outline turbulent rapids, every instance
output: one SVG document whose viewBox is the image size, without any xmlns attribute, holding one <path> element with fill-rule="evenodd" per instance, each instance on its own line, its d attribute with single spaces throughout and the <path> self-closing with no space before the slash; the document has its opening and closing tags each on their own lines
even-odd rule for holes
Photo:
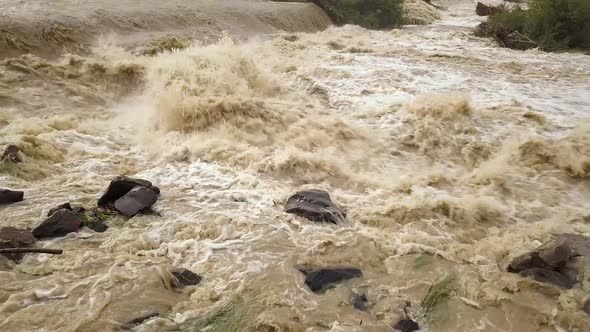
<svg viewBox="0 0 590 332">
<path fill-rule="evenodd" d="M 399 320 L 416 321 L 424 331 L 589 331 L 590 321 L 590 264 L 581 268 L 583 277 L 567 290 L 507 270 L 515 258 L 550 240 L 553 234 L 590 235 L 590 57 L 584 54 L 504 50 L 490 40 L 474 37 L 470 30 L 481 20 L 474 15 L 475 3 L 447 0 L 440 11 L 419 1 L 407 1 L 407 9 L 416 24 L 391 31 L 371 31 L 355 26 L 331 27 L 329 18 L 313 4 L 254 1 L 55 1 L 49 6 L 27 1 L 0 1 L 0 154 L 10 145 L 18 145 L 20 162 L 0 162 L 0 187 L 24 191 L 24 201 L 0 206 L 0 226 L 33 229 L 47 218 L 49 210 L 66 202 L 92 210 L 112 179 L 121 175 L 149 180 L 162 191 L 151 211 L 129 219 L 116 215 L 103 216 L 108 229 L 101 233 L 84 226 L 79 231 L 37 242 L 35 247 L 63 249 L 62 255 L 28 254 L 17 264 L 0 256 L 0 331 L 199 331 L 216 324 L 236 323 L 237 331 L 391 331 Z M 325 190 L 346 218 L 343 223 L 320 223 L 283 211 L 293 193 L 312 189 Z M 350 278 L 313 293 L 310 280 L 318 268 L 355 268 Z M 183 268 L 201 276 L 197 284 L 180 288 L 173 272 Z"/>
</svg>

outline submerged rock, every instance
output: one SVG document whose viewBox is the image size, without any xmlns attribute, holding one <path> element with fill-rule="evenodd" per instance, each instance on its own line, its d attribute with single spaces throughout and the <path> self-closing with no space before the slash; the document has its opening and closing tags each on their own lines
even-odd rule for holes
<svg viewBox="0 0 590 332">
<path fill-rule="evenodd" d="M 126 216 L 132 216 L 142 211 L 150 208 L 152 204 L 156 201 L 160 191 L 158 187 L 152 185 L 152 183 L 146 180 L 127 177 L 123 176 L 119 176 L 112 180 L 104 195 L 98 200 L 98 206 L 116 210 Z"/>
<path fill-rule="evenodd" d="M 487 5 L 480 2 L 478 2 L 476 6 L 476 14 L 479 16 L 486 16 L 493 15 L 501 13 L 505 11 L 505 9 L 504 5 L 497 5 L 495 6 L 491 5 Z"/>
<path fill-rule="evenodd" d="M 566 275 L 557 271 L 551 270 L 550 269 L 534 267 L 520 272 L 521 276 L 531 277 L 537 281 L 547 283 L 551 283 L 560 287 L 564 289 L 570 289 L 574 286 L 575 281 L 571 279 Z"/>
<path fill-rule="evenodd" d="M 77 231 L 81 227 L 83 223 L 80 217 L 74 212 L 66 209 L 62 209 L 55 212 L 38 226 L 33 231 L 34 237 L 38 239 L 56 237 L 63 236 L 69 233 Z"/>
<path fill-rule="evenodd" d="M 540 282 L 550 283 L 565 289 L 570 289 L 580 280 L 590 267 L 590 238 L 581 235 L 573 234 L 562 234 L 554 236 L 550 241 L 543 244 L 536 249 L 515 258 L 509 265 L 507 271 L 515 273 L 519 273 L 524 276 L 531 277 Z"/>
<path fill-rule="evenodd" d="M 19 229 L 12 227 L 4 227 L 0 229 L 0 248 L 6 249 L 9 248 L 29 248 L 36 242 L 36 238 L 35 238 L 30 230 Z M 12 253 L 10 254 L 2 254 L 7 258 L 17 263 L 21 261 L 24 256 L 24 253 Z"/>
<path fill-rule="evenodd" d="M 364 311 L 367 310 L 368 299 L 367 298 L 366 294 L 359 294 L 353 293 L 350 299 L 350 303 L 352 304 L 354 308 Z"/>
<path fill-rule="evenodd" d="M 145 314 L 138 317 L 122 325 L 123 330 L 124 329 L 132 329 L 136 326 L 141 324 L 150 319 L 156 317 L 157 317 L 161 314 L 158 312 L 151 312 L 146 314 Z"/>
<path fill-rule="evenodd" d="M 285 212 L 297 215 L 313 221 L 322 222 L 327 222 L 337 224 L 345 222 L 346 214 L 332 202 L 331 198 L 328 192 L 321 190 L 308 190 L 304 191 L 298 192 L 289 198 L 285 207 Z"/>
<path fill-rule="evenodd" d="M 583 311 L 590 315 L 590 300 L 587 300 L 584 305 L 582 309 L 583 309 Z"/>
<path fill-rule="evenodd" d="M 15 145 L 10 145 L 8 146 L 7 146 L 1 158 L 0 157 L 0 161 L 7 161 L 13 163 L 19 163 L 23 162 L 23 160 L 20 155 L 20 151 L 21 151 L 19 147 Z"/>
<path fill-rule="evenodd" d="M 146 187 L 141 186 L 137 186 L 131 190 L 122 197 L 116 200 L 114 206 L 115 210 L 125 216 L 130 217 L 134 216 L 140 212 L 150 208 L 152 204 L 156 202 L 157 198 L 157 194 L 153 190 Z"/>
<path fill-rule="evenodd" d="M 323 290 L 330 285 L 341 281 L 349 279 L 358 277 L 362 277 L 362 271 L 356 268 L 321 268 L 314 270 L 300 270 L 306 275 L 305 284 L 309 287 L 311 291 L 318 292 Z"/>
<path fill-rule="evenodd" d="M 418 323 L 410 319 L 401 319 L 394 325 L 394 329 L 404 332 L 411 332 L 420 330 Z"/>
<path fill-rule="evenodd" d="M 24 192 L 20 191 L 14 191 L 6 189 L 0 189 L 0 204 L 8 204 L 22 201 L 24 197 Z"/>
<path fill-rule="evenodd" d="M 172 271 L 172 275 L 174 278 L 172 285 L 175 288 L 183 288 L 187 286 L 197 285 L 202 281 L 202 277 L 198 275 L 187 269 L 182 268 L 177 271 Z"/>
</svg>

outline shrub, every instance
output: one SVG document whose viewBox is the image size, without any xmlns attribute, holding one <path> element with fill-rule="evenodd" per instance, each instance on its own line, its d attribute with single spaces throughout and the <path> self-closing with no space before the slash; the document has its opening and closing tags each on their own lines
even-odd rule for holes
<svg viewBox="0 0 590 332">
<path fill-rule="evenodd" d="M 530 0 L 529 9 L 525 10 L 519 8 L 490 16 L 487 23 L 479 27 L 476 33 L 480 35 L 489 35 L 493 36 L 508 47 L 519 48 L 530 48 L 532 41 L 544 50 L 560 50 L 571 49 L 590 50 L 590 0 Z"/>
<path fill-rule="evenodd" d="M 381 29 L 392 28 L 401 25 L 402 21 L 402 8 L 403 0 L 313 0 L 314 3 L 320 7 L 330 16 L 334 23 L 338 25 L 349 24 L 353 24 L 372 29 Z"/>
</svg>

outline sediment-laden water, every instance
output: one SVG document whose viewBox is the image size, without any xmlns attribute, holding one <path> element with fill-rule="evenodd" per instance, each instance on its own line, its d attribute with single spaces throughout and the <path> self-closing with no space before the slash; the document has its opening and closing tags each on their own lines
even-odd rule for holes
<svg viewBox="0 0 590 332">
<path fill-rule="evenodd" d="M 588 280 L 569 290 L 560 290 L 505 271 L 512 258 L 535 247 L 555 233 L 590 234 L 590 121 L 590 59 L 587 55 L 513 51 L 497 47 L 492 41 L 473 37 L 470 29 L 477 23 L 472 2 L 451 2 L 435 24 L 385 31 L 370 31 L 353 26 L 327 28 L 327 18 L 312 5 L 232 2 L 141 3 L 136 6 L 100 1 L 62 1 L 50 10 L 27 0 L 16 4 L 0 1 L 3 48 L 0 64 L 0 148 L 15 143 L 24 151 L 25 163 L 0 169 L 0 186 L 25 191 L 24 202 L 0 207 L 1 226 L 35 227 L 52 207 L 68 201 L 91 208 L 114 176 L 124 174 L 150 180 L 163 191 L 154 209 L 160 214 L 108 219 L 109 230 L 100 234 L 88 229 L 37 244 L 65 250 L 63 255 L 29 255 L 17 266 L 3 259 L 0 271 L 0 331 L 117 331 L 136 318 L 155 313 L 161 315 L 132 328 L 138 331 L 162 331 L 212 314 L 229 302 L 248 307 L 246 319 L 254 331 L 387 331 L 405 312 L 428 331 L 588 331 L 590 317 L 580 309 L 590 293 Z M 296 190 L 324 188 L 347 213 L 346 225 L 318 224 L 283 212 L 284 203 Z M 350 266 L 362 269 L 364 278 L 352 279 L 320 295 L 309 292 L 297 267 Z M 454 277 L 454 296 L 428 313 L 421 309 L 421 302 L 431 284 L 446 276 Z M 170 287 L 170 269 L 184 267 L 204 277 L 201 284 L 178 291 Z M 366 294 L 370 308 L 364 313 L 348 303 L 353 292 Z M 202 33 L 199 17 L 217 26 Z"/>
</svg>

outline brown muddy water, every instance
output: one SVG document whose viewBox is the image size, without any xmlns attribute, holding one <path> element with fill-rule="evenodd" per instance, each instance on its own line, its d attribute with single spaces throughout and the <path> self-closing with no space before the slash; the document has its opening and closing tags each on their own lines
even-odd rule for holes
<svg viewBox="0 0 590 332">
<path fill-rule="evenodd" d="M 448 2 L 448 11 L 416 13 L 417 17 L 441 19 L 428 26 L 411 26 L 391 31 L 370 31 L 352 26 L 326 28 L 330 21 L 313 5 L 256 1 L 55 1 L 49 4 L 26 0 L 0 2 L 0 148 L 13 143 L 23 148 L 25 163 L 0 169 L 0 186 L 25 191 L 24 202 L 0 207 L 0 224 L 22 228 L 35 227 L 52 207 L 67 201 L 91 208 L 114 176 L 123 174 L 148 179 L 161 188 L 163 194 L 153 208 L 161 214 L 109 219 L 105 234 L 84 228 L 61 238 L 39 242 L 38 246 L 64 249 L 64 255 L 29 255 L 17 266 L 4 259 L 0 262 L 0 331 L 136 331 L 199 330 L 190 323 L 217 314 L 224 306 L 245 311 L 241 331 L 392 331 L 392 324 L 407 313 L 426 331 L 590 331 L 590 316 L 580 309 L 590 296 L 590 279 L 566 291 L 506 272 L 510 259 L 538 246 L 554 233 L 590 234 L 590 57 L 585 55 L 511 51 L 471 35 L 470 28 L 478 23 L 472 2 Z M 324 188 L 347 213 L 347 225 L 317 224 L 283 212 L 285 200 L 297 190 Z M 296 267 L 349 266 L 360 268 L 365 276 L 341 284 L 321 295 L 310 292 Z M 452 296 L 427 312 L 420 305 L 431 284 L 445 277 L 454 279 Z M 177 290 L 170 288 L 170 269 L 184 267 L 204 277 L 199 285 Z M 348 303 L 352 292 L 367 294 L 369 311 L 359 311 Z M 156 312 L 159 316 L 132 327 L 124 323 Z"/>
</svg>

